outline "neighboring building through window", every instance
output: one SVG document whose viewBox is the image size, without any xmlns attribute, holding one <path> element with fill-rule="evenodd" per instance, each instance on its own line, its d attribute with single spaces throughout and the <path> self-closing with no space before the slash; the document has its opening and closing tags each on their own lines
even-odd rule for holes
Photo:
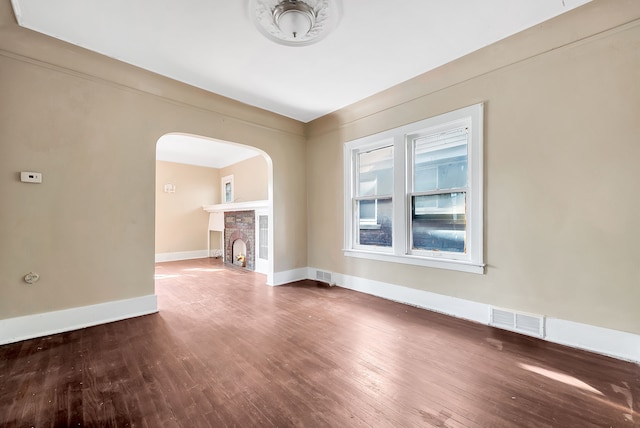
<svg viewBox="0 0 640 428">
<path fill-rule="evenodd" d="M 482 157 L 483 135 L 483 105 L 479 104 L 347 143 L 345 149 L 345 255 L 481 273 L 483 269 Z"/>
</svg>

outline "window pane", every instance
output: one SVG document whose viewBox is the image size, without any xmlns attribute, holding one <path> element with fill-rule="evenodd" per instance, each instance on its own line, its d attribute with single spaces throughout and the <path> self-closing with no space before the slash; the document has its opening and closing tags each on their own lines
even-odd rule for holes
<svg viewBox="0 0 640 428">
<path fill-rule="evenodd" d="M 393 191 L 393 147 L 386 147 L 366 152 L 358 153 L 358 184 L 357 188 L 358 196 L 390 195 Z"/>
<path fill-rule="evenodd" d="M 415 171 L 415 188 L 418 192 L 422 191 L 426 191 L 433 190 L 437 189 L 438 177 L 438 170 L 437 166 L 422 165 L 418 165 Z"/>
<path fill-rule="evenodd" d="M 384 247 L 392 247 L 392 198 L 383 198 L 372 200 L 356 201 L 356 207 L 358 226 L 358 243 L 361 245 L 368 245 Z"/>
<path fill-rule="evenodd" d="M 231 184 L 232 183 L 228 182 L 224 184 L 225 188 L 225 202 L 232 202 L 231 199 Z"/>
<path fill-rule="evenodd" d="M 412 248 L 419 250 L 444 251 L 462 253 L 466 252 L 465 242 L 466 238 L 466 193 L 462 192 L 433 195 L 412 196 Z"/>
<path fill-rule="evenodd" d="M 422 137 L 414 140 L 414 192 L 423 192 L 444 189 L 467 187 L 467 131 L 465 127 L 449 132 Z"/>
<path fill-rule="evenodd" d="M 364 200 L 359 202 L 360 221 L 368 220 L 375 221 L 377 217 L 376 210 L 377 202 L 374 200 Z"/>
</svg>

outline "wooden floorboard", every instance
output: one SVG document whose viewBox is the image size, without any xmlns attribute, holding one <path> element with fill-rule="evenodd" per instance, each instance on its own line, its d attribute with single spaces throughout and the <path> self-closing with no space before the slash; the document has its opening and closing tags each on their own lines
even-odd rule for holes
<svg viewBox="0 0 640 428">
<path fill-rule="evenodd" d="M 17 343 L 0 347 L 0 427 L 13 427 L 475 427 L 640 427 L 640 366 L 438 314 L 337 287 L 328 287 L 310 280 L 279 287 L 265 286 L 265 276 L 235 268 L 227 268 L 214 258 L 160 264 L 156 268 L 156 287 L 160 313 Z"/>
</svg>

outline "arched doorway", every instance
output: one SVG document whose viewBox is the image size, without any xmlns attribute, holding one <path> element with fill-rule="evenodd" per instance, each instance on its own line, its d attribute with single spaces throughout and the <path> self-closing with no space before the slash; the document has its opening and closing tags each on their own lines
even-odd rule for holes
<svg viewBox="0 0 640 428">
<path fill-rule="evenodd" d="M 203 136 L 181 133 L 168 133 L 159 138 L 156 145 L 156 261 L 166 261 L 208 257 L 227 257 L 224 224 L 224 213 L 243 211 L 253 211 L 255 216 L 255 233 L 250 244 L 252 261 L 250 268 L 267 275 L 267 284 L 273 284 L 273 172 L 271 158 L 264 152 L 256 148 L 228 141 L 224 141 Z"/>
</svg>

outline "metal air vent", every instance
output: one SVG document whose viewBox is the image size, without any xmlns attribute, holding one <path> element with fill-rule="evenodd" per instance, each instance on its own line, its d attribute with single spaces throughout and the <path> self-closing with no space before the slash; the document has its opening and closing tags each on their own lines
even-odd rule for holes
<svg viewBox="0 0 640 428">
<path fill-rule="evenodd" d="M 544 338 L 544 316 L 528 314 L 492 307 L 491 310 L 491 318 L 490 325 L 497 327 L 540 338 Z"/>
</svg>

